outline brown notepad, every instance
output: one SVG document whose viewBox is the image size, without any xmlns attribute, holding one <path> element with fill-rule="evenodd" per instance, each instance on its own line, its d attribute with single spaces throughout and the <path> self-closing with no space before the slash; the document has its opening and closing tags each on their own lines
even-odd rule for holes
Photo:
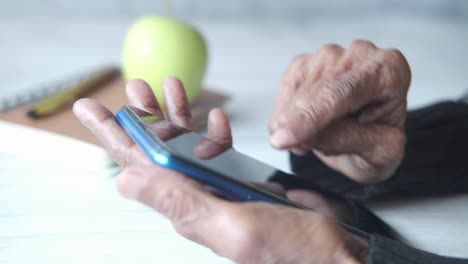
<svg viewBox="0 0 468 264">
<path fill-rule="evenodd" d="M 51 116 L 39 119 L 32 119 L 25 115 L 33 104 L 27 104 L 6 112 L 0 113 L 0 120 L 10 121 L 11 122 L 41 129 L 72 137 L 80 140 L 99 145 L 97 140 L 77 119 L 72 112 L 71 106 Z M 125 82 L 119 77 L 93 92 L 87 96 L 98 101 L 110 109 L 114 114 L 122 105 L 129 104 L 124 91 Z M 195 125 L 197 129 L 205 129 L 208 111 L 215 107 L 220 107 L 228 100 L 228 96 L 206 89 L 202 89 L 201 95 L 192 105 L 192 114 Z"/>
</svg>

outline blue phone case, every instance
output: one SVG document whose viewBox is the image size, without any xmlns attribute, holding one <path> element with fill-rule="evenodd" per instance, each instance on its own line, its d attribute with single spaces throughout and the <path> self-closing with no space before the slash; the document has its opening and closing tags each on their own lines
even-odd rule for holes
<svg viewBox="0 0 468 264">
<path fill-rule="evenodd" d="M 170 149 L 165 149 L 163 144 L 157 144 L 162 141 L 157 137 L 149 126 L 144 122 L 140 118 L 130 107 L 124 106 L 116 113 L 116 120 L 126 132 L 133 140 L 147 155 L 155 164 L 183 173 L 204 184 L 212 188 L 218 193 L 225 197 L 235 200 L 248 201 L 261 201 L 270 203 L 287 205 L 302 209 L 311 210 L 311 209 L 300 204 L 286 199 L 280 196 L 248 184 L 242 183 L 226 176 L 210 171 L 209 169 L 198 166 L 172 153 Z M 336 221 L 340 224 L 347 230 L 357 236 L 367 240 L 370 235 L 346 224 Z"/>
<path fill-rule="evenodd" d="M 235 200 L 252 201 L 260 201 L 283 204 L 296 207 L 303 209 L 307 209 L 306 207 L 283 198 L 272 193 L 269 193 L 250 185 L 243 184 L 225 176 L 213 173 L 208 170 L 195 165 L 172 154 L 170 150 L 164 149 L 156 142 L 161 141 L 147 128 L 147 124 L 142 121 L 133 111 L 125 106 L 116 113 L 116 120 L 133 140 L 147 155 L 155 164 L 183 173 L 206 185 L 211 187 L 222 195 Z"/>
</svg>

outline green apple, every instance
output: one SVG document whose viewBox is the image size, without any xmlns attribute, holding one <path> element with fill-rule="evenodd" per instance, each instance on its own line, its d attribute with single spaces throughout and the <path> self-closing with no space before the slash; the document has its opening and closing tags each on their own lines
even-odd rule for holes
<svg viewBox="0 0 468 264">
<path fill-rule="evenodd" d="M 175 76 L 181 79 L 184 85 L 189 101 L 192 102 L 200 93 L 201 85 L 205 71 L 207 60 L 207 50 L 205 41 L 201 34 L 193 27 L 188 24 L 175 19 L 167 17 L 150 16 L 139 19 L 132 25 L 127 34 L 123 49 L 122 66 L 123 75 L 126 80 L 136 78 L 145 80 L 151 87 L 157 98 L 159 103 L 163 106 L 164 102 L 162 83 L 167 76 Z"/>
</svg>

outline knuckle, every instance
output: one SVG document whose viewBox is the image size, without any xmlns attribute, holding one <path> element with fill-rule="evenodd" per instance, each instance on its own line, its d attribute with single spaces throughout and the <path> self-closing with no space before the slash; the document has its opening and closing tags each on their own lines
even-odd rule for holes
<svg viewBox="0 0 468 264">
<path fill-rule="evenodd" d="M 155 97 L 145 97 L 147 96 L 140 98 L 140 106 L 144 109 L 150 109 L 155 107 L 158 103 Z"/>
<path fill-rule="evenodd" d="M 203 202 L 196 196 L 187 192 L 184 188 L 162 188 L 155 194 L 153 204 L 155 205 L 155 209 L 167 217 L 172 221 L 174 225 L 179 225 L 184 226 L 194 222 L 204 213 L 207 209 Z"/>
<path fill-rule="evenodd" d="M 234 248 L 232 253 L 233 255 L 233 259 L 240 261 L 238 262 L 243 262 L 248 259 L 252 259 L 253 252 L 251 252 L 260 246 L 261 242 L 260 235 L 257 228 L 258 226 L 251 222 L 245 222 L 239 227 L 239 235 L 238 245 Z"/>
<path fill-rule="evenodd" d="M 130 198 L 134 198 L 135 194 L 134 194 L 130 184 L 128 182 L 128 177 L 124 177 L 118 176 L 116 182 L 117 189 L 122 196 L 125 197 Z M 136 177 L 139 175 L 135 175 L 135 174 L 130 167 L 126 169 L 122 170 L 121 174 L 133 175 L 131 176 Z"/>
<path fill-rule="evenodd" d="M 375 44 L 367 40 L 359 39 L 352 41 L 350 48 L 351 50 L 360 49 L 376 49 L 376 48 Z"/>
<path fill-rule="evenodd" d="M 115 122 L 115 119 L 113 115 L 109 110 L 105 109 L 102 111 L 101 111 L 94 115 L 92 121 L 95 126 L 99 126 L 104 127 L 112 126 L 112 123 Z"/>
<path fill-rule="evenodd" d="M 360 96 L 364 92 L 362 91 L 363 85 L 360 76 L 353 74 L 346 74 L 348 75 L 341 76 L 337 78 L 329 79 L 325 82 L 322 91 L 317 95 L 315 108 L 312 112 L 317 115 L 326 114 L 330 116 L 334 116 L 340 112 L 344 113 L 357 111 L 360 106 L 359 104 Z"/>
<path fill-rule="evenodd" d="M 320 50 L 320 53 L 328 55 L 329 54 L 335 54 L 340 53 L 343 49 L 342 47 L 338 45 L 333 43 L 329 43 L 322 46 Z"/>
<path fill-rule="evenodd" d="M 117 146 L 113 145 L 109 147 L 111 151 L 111 153 L 120 153 L 120 154 L 116 160 L 120 167 L 123 168 L 130 167 L 133 165 L 138 164 L 137 160 L 139 160 L 135 157 L 135 153 L 139 153 L 139 147 L 135 144 L 129 143 L 129 144 L 121 146 Z M 143 159 L 140 161 L 144 162 Z"/>
<path fill-rule="evenodd" d="M 383 63 L 390 67 L 389 73 L 392 77 L 390 83 L 397 82 L 393 86 L 397 86 L 408 91 L 411 80 L 411 70 L 409 65 L 405 57 L 400 50 L 396 49 L 384 49 L 381 54 Z"/>
<path fill-rule="evenodd" d="M 134 160 L 128 155 L 126 155 L 124 154 L 118 161 L 119 166 L 123 168 L 132 166 L 134 164 Z M 120 149 L 114 151 L 118 151 L 122 152 L 122 150 Z"/>
<path fill-rule="evenodd" d="M 265 230 L 262 225 L 260 219 L 263 218 L 262 210 L 260 210 L 254 205 L 243 205 L 232 207 L 228 210 L 218 211 L 216 219 L 217 225 L 222 226 L 225 231 L 226 240 L 236 243 L 228 243 L 231 246 L 220 248 L 223 252 L 214 252 L 232 259 L 238 263 L 254 263 L 252 259 L 258 259 L 262 254 L 261 250 L 265 241 L 264 236 L 269 234 L 264 233 Z M 232 219 L 236 219 L 236 221 L 232 221 Z"/>
<path fill-rule="evenodd" d="M 332 79 L 328 80 L 325 84 L 325 91 L 326 91 L 325 95 L 329 101 L 338 103 L 338 99 L 346 100 L 355 93 L 355 90 L 358 85 L 358 78 L 354 75 L 345 75 L 347 76 L 340 77 L 336 79 Z"/>
<path fill-rule="evenodd" d="M 170 219 L 175 222 L 179 222 L 179 218 L 183 216 L 182 210 L 183 212 L 183 207 L 188 207 L 184 200 L 188 200 L 184 196 L 180 189 L 176 188 L 161 188 L 156 194 L 154 198 L 154 202 L 157 211 L 158 211 Z M 189 202 L 191 201 L 186 201 Z"/>
<path fill-rule="evenodd" d="M 319 100 L 313 103 L 309 103 L 308 100 L 306 100 L 301 98 L 296 101 L 296 106 L 298 113 L 297 118 L 300 118 L 305 125 L 311 125 L 315 123 L 322 112 L 327 108 L 328 102 L 330 100 L 323 99 L 325 100 Z M 300 121 L 298 120 L 293 120 L 296 121 Z"/>
<path fill-rule="evenodd" d="M 396 64 L 400 64 L 401 62 L 406 61 L 406 60 L 402 52 L 397 49 L 386 49 L 382 51 L 382 56 L 385 61 L 391 62 Z"/>
<path fill-rule="evenodd" d="M 292 60 L 289 66 L 290 68 L 297 67 L 301 67 L 306 64 L 310 57 L 310 55 L 306 53 L 302 53 L 295 56 Z"/>
<path fill-rule="evenodd" d="M 190 109 L 186 103 L 184 102 L 179 104 L 178 104 L 175 110 L 175 115 L 179 117 L 189 118 L 191 117 L 191 113 Z"/>
<path fill-rule="evenodd" d="M 279 86 L 286 90 L 293 90 L 297 89 L 306 78 L 307 71 L 307 67 L 308 63 L 311 58 L 311 56 L 307 54 L 300 54 L 295 57 L 291 62 L 288 67 L 286 71 L 283 75 Z"/>
<path fill-rule="evenodd" d="M 183 223 L 179 222 L 171 221 L 174 228 L 177 233 L 189 240 L 196 242 L 202 242 L 204 239 L 204 234 L 201 234 L 199 230 L 192 225 L 191 225 L 187 223 Z"/>
</svg>

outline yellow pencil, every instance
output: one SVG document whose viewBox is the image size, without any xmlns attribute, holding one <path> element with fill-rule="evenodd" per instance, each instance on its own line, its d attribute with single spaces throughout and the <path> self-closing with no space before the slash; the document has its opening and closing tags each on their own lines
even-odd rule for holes
<svg viewBox="0 0 468 264">
<path fill-rule="evenodd" d="M 90 92 L 97 89 L 105 83 L 108 82 L 116 77 L 120 74 L 120 70 L 115 67 L 110 67 L 101 70 L 93 74 L 87 78 L 71 86 L 71 87 L 60 92 L 55 95 L 45 99 L 34 106 L 27 112 L 27 115 L 32 118 L 39 118 L 54 114 L 58 112 L 68 105 L 74 102 L 81 97 Z"/>
</svg>

